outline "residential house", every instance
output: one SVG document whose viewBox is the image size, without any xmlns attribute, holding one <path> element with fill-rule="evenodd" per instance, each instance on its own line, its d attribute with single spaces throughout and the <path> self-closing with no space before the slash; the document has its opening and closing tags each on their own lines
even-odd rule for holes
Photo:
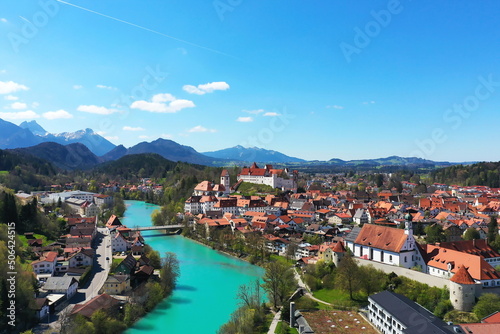
<svg viewBox="0 0 500 334">
<path fill-rule="evenodd" d="M 54 273 L 57 261 L 57 259 L 58 253 L 54 251 L 50 251 L 46 253 L 38 260 L 36 260 L 31 263 L 34 273 L 38 275 L 43 274 L 50 274 L 50 276 Z"/>
<path fill-rule="evenodd" d="M 35 302 L 33 308 L 34 311 L 36 312 L 36 316 L 38 320 L 42 320 L 44 318 L 48 315 L 50 310 L 48 298 L 35 298 Z"/>
<path fill-rule="evenodd" d="M 43 290 L 48 292 L 52 294 L 64 294 L 68 300 L 77 292 L 78 285 L 78 281 L 74 277 L 70 276 L 63 276 L 61 277 L 49 277 L 42 287 Z"/>
<path fill-rule="evenodd" d="M 126 292 L 130 291 L 131 288 L 130 275 L 109 275 L 104 284 L 100 292 L 110 295 L 120 295 Z"/>
<path fill-rule="evenodd" d="M 88 319 L 90 319 L 93 314 L 99 310 L 103 310 L 107 313 L 113 313 L 113 311 L 117 311 L 118 306 L 119 308 L 120 301 L 104 293 L 95 297 L 84 303 L 75 305 L 71 312 L 71 315 L 81 315 Z"/>
<path fill-rule="evenodd" d="M 83 267 L 92 266 L 95 253 L 93 249 L 89 248 L 86 249 L 82 248 L 80 250 L 76 252 L 69 256 L 68 260 L 69 262 L 69 268 L 78 268 Z"/>
</svg>

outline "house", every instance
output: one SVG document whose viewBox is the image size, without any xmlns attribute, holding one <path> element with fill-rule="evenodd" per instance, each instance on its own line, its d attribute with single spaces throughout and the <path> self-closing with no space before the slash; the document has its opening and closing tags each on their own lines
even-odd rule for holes
<svg viewBox="0 0 500 334">
<path fill-rule="evenodd" d="M 411 222 L 405 222 L 405 229 L 401 229 L 371 224 L 365 224 L 362 228 L 356 227 L 345 237 L 345 246 L 351 250 L 354 256 L 370 260 L 403 267 L 408 268 L 419 266 L 425 269 L 425 262 L 413 236 L 412 226 Z"/>
<path fill-rule="evenodd" d="M 113 196 L 105 195 L 101 194 L 98 194 L 94 195 L 94 203 L 99 207 L 106 206 L 111 207 L 113 204 L 113 200 L 114 202 Z"/>
<path fill-rule="evenodd" d="M 446 323 L 418 304 L 406 297 L 391 291 L 386 290 L 368 297 L 369 304 L 368 309 L 370 322 L 382 333 L 406 334 L 415 333 L 425 333 L 440 334 L 451 333 Z"/>
<path fill-rule="evenodd" d="M 361 225 L 369 223 L 369 217 L 366 210 L 359 208 L 361 209 L 357 209 L 353 217 L 354 224 Z"/>
<path fill-rule="evenodd" d="M 33 309 L 36 313 L 36 316 L 38 320 L 40 320 L 44 318 L 48 315 L 50 310 L 48 298 L 35 298 L 35 302 L 33 308 Z"/>
<path fill-rule="evenodd" d="M 78 281 L 74 277 L 70 276 L 64 276 L 60 277 L 49 277 L 43 286 L 42 289 L 52 294 L 64 294 L 68 300 L 77 292 L 78 285 Z"/>
<path fill-rule="evenodd" d="M 116 215 L 112 215 L 108 220 L 106 224 L 106 227 L 109 229 L 113 229 L 111 228 L 122 226 L 122 224 L 119 219 Z"/>
<path fill-rule="evenodd" d="M 48 274 L 52 275 L 54 273 L 57 261 L 57 259 L 58 253 L 54 251 L 51 251 L 46 253 L 45 252 L 44 256 L 40 257 L 40 259 L 32 262 L 31 265 L 35 274 L 39 275 L 42 274 Z"/>
<path fill-rule="evenodd" d="M 120 295 L 124 293 L 129 291 L 131 288 L 130 275 L 109 275 L 104 284 L 101 290 L 103 294 L 104 293 L 110 295 Z"/>
<path fill-rule="evenodd" d="M 268 185 L 274 188 L 280 188 L 282 189 L 296 191 L 297 187 L 297 183 L 298 173 L 297 171 L 290 172 L 287 168 L 283 169 L 273 169 L 273 165 L 266 165 L 265 168 L 259 168 L 255 162 L 254 162 L 251 167 L 246 167 L 242 168 L 241 172 L 237 176 L 237 181 L 247 182 L 257 184 L 263 184 Z"/>
<path fill-rule="evenodd" d="M 90 248 L 85 249 L 83 248 L 78 251 L 74 253 L 68 258 L 69 264 L 69 268 L 78 268 L 83 267 L 92 266 L 93 262 L 94 254 L 94 250 Z"/>
<path fill-rule="evenodd" d="M 129 254 L 117 267 L 115 270 L 116 273 L 120 273 L 122 274 L 129 275 L 133 273 L 137 263 L 137 261 L 133 256 Z"/>
<path fill-rule="evenodd" d="M 328 221 L 330 224 L 341 225 L 347 224 L 351 222 L 352 221 L 352 217 L 349 214 L 345 213 L 337 213 L 328 219 Z"/>
<path fill-rule="evenodd" d="M 112 297 L 107 294 L 102 294 L 97 296 L 82 304 L 76 304 L 72 310 L 70 315 L 81 315 L 89 319 L 95 312 L 99 310 L 104 310 L 108 312 L 106 313 L 111 313 L 119 307 L 120 301 Z"/>
</svg>

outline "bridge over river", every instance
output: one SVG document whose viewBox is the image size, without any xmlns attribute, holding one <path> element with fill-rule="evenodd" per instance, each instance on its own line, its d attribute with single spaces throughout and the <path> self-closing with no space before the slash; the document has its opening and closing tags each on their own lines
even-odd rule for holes
<svg viewBox="0 0 500 334">
<path fill-rule="evenodd" d="M 171 225 L 155 226 L 135 227 L 133 227 L 129 228 L 133 231 L 148 231 L 163 230 L 167 231 L 168 230 L 178 230 L 183 228 L 184 226 L 180 224 L 176 225 Z"/>
</svg>

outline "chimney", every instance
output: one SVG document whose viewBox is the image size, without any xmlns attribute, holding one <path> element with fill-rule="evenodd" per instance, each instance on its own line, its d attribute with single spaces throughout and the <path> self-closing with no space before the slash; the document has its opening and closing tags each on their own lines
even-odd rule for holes
<svg viewBox="0 0 500 334">
<path fill-rule="evenodd" d="M 290 327 L 295 327 L 295 302 L 291 302 L 290 305 Z"/>
</svg>

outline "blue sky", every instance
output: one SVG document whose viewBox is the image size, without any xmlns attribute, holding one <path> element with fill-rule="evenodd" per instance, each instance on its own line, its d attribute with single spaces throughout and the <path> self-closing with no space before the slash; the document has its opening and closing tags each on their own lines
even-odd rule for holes
<svg viewBox="0 0 500 334">
<path fill-rule="evenodd" d="M 0 118 L 16 123 L 34 119 L 51 133 L 91 128 L 116 144 L 132 145 L 162 137 L 190 146 L 201 152 L 241 145 L 263 147 L 310 160 L 377 158 L 394 155 L 453 161 L 500 160 L 500 154 L 495 145 L 500 139 L 500 26 L 498 1 L 345 1 L 153 0 L 67 0 L 3 0 L 0 4 Z"/>
</svg>

